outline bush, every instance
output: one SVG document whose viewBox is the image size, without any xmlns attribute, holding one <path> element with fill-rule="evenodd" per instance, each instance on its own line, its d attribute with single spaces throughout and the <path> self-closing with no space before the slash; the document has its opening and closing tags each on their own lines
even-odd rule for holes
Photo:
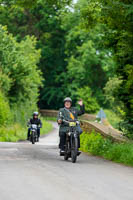
<svg viewBox="0 0 133 200">
<path fill-rule="evenodd" d="M 112 140 L 106 139 L 104 139 L 99 133 L 95 133 L 94 130 L 91 134 L 85 133 L 84 132 L 81 136 L 81 147 L 83 151 L 87 151 L 93 154 L 94 155 L 100 155 L 104 154 L 104 151 L 107 150 L 109 145 L 110 145 L 111 141 Z"/>
<path fill-rule="evenodd" d="M 14 125 L 7 127 L 1 127 L 0 130 L 0 141 L 9 142 L 17 142 L 18 140 L 22 140 L 26 139 L 26 136 L 27 132 L 25 127 L 23 127 L 19 124 L 14 124 Z"/>
<path fill-rule="evenodd" d="M 120 122 L 119 127 L 120 129 L 127 138 L 128 136 L 128 138 L 133 140 L 133 119 L 131 118 L 129 119 L 125 119 L 125 120 Z"/>
<path fill-rule="evenodd" d="M 0 90 L 0 125 L 3 126 L 4 126 L 10 123 L 11 121 L 11 114 L 9 105 L 6 99 Z"/>
<path fill-rule="evenodd" d="M 44 134 L 46 134 L 50 132 L 53 128 L 52 124 L 47 121 L 43 118 L 40 120 L 42 120 L 42 124 L 43 124 L 41 131 L 41 135 Z"/>
<path fill-rule="evenodd" d="M 1 60 L 0 69 L 0 88 L 8 100 L 10 107 L 12 111 L 12 116 L 14 116 L 14 121 L 18 123 L 24 124 L 26 118 L 30 116 L 34 109 L 36 111 L 38 99 L 39 93 L 38 94 L 39 88 L 42 84 L 42 74 L 37 65 L 39 61 L 40 57 L 40 50 L 36 50 L 36 38 L 28 36 L 23 40 L 21 42 L 17 42 L 16 38 L 12 34 L 8 33 L 7 28 L 0 25 L 0 39 L 1 43 L 0 48 L 0 56 Z M 8 117 L 6 119 L 7 114 L 7 110 L 10 110 L 8 104 L 2 101 L 2 111 L 4 107 L 5 114 L 2 116 L 6 118 L 0 120 L 4 120 L 4 124 L 6 122 Z M 7 109 L 6 110 L 6 105 L 7 105 Z"/>
<path fill-rule="evenodd" d="M 24 103 L 17 104 L 13 104 L 12 107 L 11 112 L 12 110 L 12 114 L 14 118 L 14 122 L 17 123 L 21 123 L 21 125 L 25 126 L 26 123 L 27 125 L 27 119 L 28 119 L 32 116 L 33 112 L 38 110 L 38 109 L 35 103 L 32 104 L 32 102 L 30 102 L 27 100 L 26 102 L 26 99 Z"/>
<path fill-rule="evenodd" d="M 107 115 L 107 118 L 109 122 L 114 128 L 119 129 L 119 123 L 121 122 L 122 118 L 117 114 L 111 110 L 108 110 L 106 109 L 104 110 L 106 115 Z"/>
<path fill-rule="evenodd" d="M 91 133 L 83 133 L 81 136 L 81 150 L 85 151 L 83 152 L 88 152 L 92 154 L 92 155 L 96 155 L 101 156 L 106 159 L 120 163 L 122 163 L 128 165 L 133 166 L 133 144 L 131 143 L 115 143 L 110 139 L 104 138 L 98 133 L 93 132 Z"/>
</svg>

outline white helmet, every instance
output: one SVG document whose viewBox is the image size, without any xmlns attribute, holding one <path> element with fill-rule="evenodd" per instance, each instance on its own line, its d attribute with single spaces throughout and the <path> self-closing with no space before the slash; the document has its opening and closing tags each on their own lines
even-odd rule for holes
<svg viewBox="0 0 133 200">
<path fill-rule="evenodd" d="M 64 103 L 68 101 L 72 103 L 72 99 L 70 97 L 66 97 L 64 100 Z"/>
<path fill-rule="evenodd" d="M 34 116 L 38 116 L 39 115 L 38 112 L 34 112 L 33 115 Z"/>
</svg>

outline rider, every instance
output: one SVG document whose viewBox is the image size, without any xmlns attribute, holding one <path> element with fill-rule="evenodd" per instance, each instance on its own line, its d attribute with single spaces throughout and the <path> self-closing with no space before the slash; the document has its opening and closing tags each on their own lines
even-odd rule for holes
<svg viewBox="0 0 133 200">
<path fill-rule="evenodd" d="M 70 131 L 69 130 L 69 125 L 65 123 L 63 123 L 63 119 L 67 121 L 68 121 L 72 120 L 77 119 L 78 116 L 84 114 L 85 112 L 85 107 L 82 100 L 79 100 L 78 103 L 80 106 L 80 110 L 79 110 L 75 107 L 71 107 L 72 105 L 72 99 L 70 97 L 66 97 L 64 100 L 64 108 L 61 108 L 58 113 L 57 121 L 60 126 L 59 131 L 60 140 L 59 147 L 62 154 L 64 151 L 65 142 L 66 138 L 66 132 Z M 77 130 L 81 135 L 82 131 L 79 125 L 77 128 Z M 79 141 L 79 148 L 80 146 L 80 139 Z"/>
<path fill-rule="evenodd" d="M 33 114 L 33 118 L 30 119 L 27 124 L 28 126 L 32 124 L 36 124 L 37 126 L 38 142 L 39 141 L 40 133 L 40 128 L 42 128 L 42 122 L 41 121 L 38 117 L 38 112 L 34 112 Z M 27 140 L 29 140 L 30 136 L 30 134 L 31 128 L 28 128 Z"/>
</svg>

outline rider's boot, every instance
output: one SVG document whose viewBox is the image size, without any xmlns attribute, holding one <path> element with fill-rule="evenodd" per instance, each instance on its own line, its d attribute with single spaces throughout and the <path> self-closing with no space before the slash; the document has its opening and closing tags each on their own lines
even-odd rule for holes
<svg viewBox="0 0 133 200">
<path fill-rule="evenodd" d="M 65 151 L 63 150 L 65 149 L 60 149 L 60 156 L 64 156 Z"/>
<path fill-rule="evenodd" d="M 78 150 L 77 155 L 79 156 L 81 153 L 82 152 Z"/>
</svg>

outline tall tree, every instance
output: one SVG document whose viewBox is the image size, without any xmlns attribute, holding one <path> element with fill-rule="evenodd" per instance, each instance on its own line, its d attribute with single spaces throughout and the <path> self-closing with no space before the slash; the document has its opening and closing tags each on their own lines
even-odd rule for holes
<svg viewBox="0 0 133 200">
<path fill-rule="evenodd" d="M 19 44 L 16 40 L 12 35 L 7 32 L 6 28 L 0 25 L 0 39 L 1 43 L 0 48 L 0 61 L 1 59 L 0 66 L 0 90 L 4 95 L 7 99 L 11 108 L 13 109 L 18 108 L 18 113 L 23 112 L 20 114 L 28 116 L 27 115 L 31 114 L 31 111 L 36 108 L 38 97 L 38 90 L 41 85 L 42 78 L 40 70 L 38 70 L 37 65 L 39 61 L 40 57 L 40 50 L 36 50 L 35 45 L 36 47 L 36 38 L 32 37 L 27 36 L 24 41 L 23 39 Z M 21 109 L 22 106 L 22 111 Z M 3 112 L 4 114 L 4 109 Z"/>
<path fill-rule="evenodd" d="M 66 46 L 65 44 L 66 50 L 67 70 L 67 76 L 68 80 L 66 81 L 68 90 L 73 97 L 76 98 L 76 92 L 79 88 L 83 88 L 86 86 L 90 87 L 92 91 L 92 96 L 95 97 L 100 105 L 103 106 L 104 102 L 103 89 L 109 77 L 114 73 L 115 69 L 115 63 L 113 60 L 113 52 L 112 48 L 104 48 L 103 41 L 105 37 L 105 34 L 98 34 L 107 27 L 98 24 L 97 26 L 90 30 L 86 30 L 82 23 L 82 19 L 83 19 L 81 11 L 85 9 L 89 1 L 83 0 L 77 3 L 74 10 L 65 14 L 64 15 L 62 21 L 62 25 L 67 32 L 66 37 Z M 65 73 L 64 76 L 65 78 Z"/>
<path fill-rule="evenodd" d="M 108 30 L 105 32 L 106 36 L 104 42 L 105 47 L 113 47 L 115 54 L 115 59 L 117 63 L 116 73 L 118 77 L 123 80 L 119 89 L 116 95 L 122 101 L 124 105 L 125 117 L 124 122 L 123 124 L 125 128 L 124 130 L 126 133 L 126 130 L 131 133 L 132 131 L 133 125 L 132 127 L 133 121 L 133 78 L 132 80 L 133 72 L 133 60 L 132 58 L 133 52 L 133 2 L 130 0 L 114 0 L 116 1 L 108 0 L 96 0 L 94 1 L 90 1 L 88 7 L 87 6 L 85 10 L 83 10 L 82 15 L 84 18 L 84 22 L 85 20 L 84 26 L 88 29 L 93 27 L 97 24 L 103 24 L 107 26 Z M 91 19 L 91 26 L 90 23 L 90 19 Z"/>
<path fill-rule="evenodd" d="M 16 36 L 18 41 L 20 41 L 27 35 L 35 35 L 37 39 L 37 46 L 40 50 L 41 47 L 41 60 L 39 64 L 39 67 L 43 73 L 44 80 L 43 85 L 40 91 L 40 97 L 39 106 L 45 108 L 58 108 L 61 106 L 63 97 L 65 95 L 65 91 L 62 87 L 62 80 L 58 76 L 65 70 L 66 66 L 64 47 L 65 45 L 65 37 L 64 39 L 65 34 L 64 30 L 60 27 L 61 24 L 60 13 L 68 8 L 66 6 L 72 1 L 68 0 L 67 1 L 61 0 L 52 1 L 42 0 L 38 0 L 33 2 L 35 3 L 30 5 L 27 0 L 23 1 L 11 1 L 10 4 L 4 3 L 0 8 L 1 9 L 0 13 L 0 23 L 8 25 L 8 30 Z M 6 18 L 6 21 L 2 20 Z"/>
</svg>

